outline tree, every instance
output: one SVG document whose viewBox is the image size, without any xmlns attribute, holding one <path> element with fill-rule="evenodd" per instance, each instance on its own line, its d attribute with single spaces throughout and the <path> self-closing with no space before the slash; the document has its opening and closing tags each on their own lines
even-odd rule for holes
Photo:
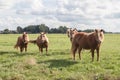
<svg viewBox="0 0 120 80">
<path fill-rule="evenodd" d="M 30 25 L 26 27 L 25 26 L 24 31 L 31 33 L 36 33 L 35 26 L 34 25 Z"/>
<path fill-rule="evenodd" d="M 58 29 L 60 33 L 66 33 L 67 29 L 67 27 L 65 26 L 60 26 Z"/>
<path fill-rule="evenodd" d="M 49 27 L 44 24 L 40 24 L 42 25 L 39 25 L 39 28 L 40 32 L 49 32 Z"/>
<path fill-rule="evenodd" d="M 56 28 L 51 28 L 49 31 L 49 33 L 59 33 L 58 29 Z"/>
<path fill-rule="evenodd" d="M 83 32 L 88 32 L 89 33 L 95 31 L 92 29 L 85 29 L 87 30 L 83 30 Z"/>
<path fill-rule="evenodd" d="M 44 24 L 40 24 L 42 25 L 30 25 L 24 28 L 23 30 L 28 32 L 31 33 L 36 33 L 45 32 L 49 32 L 49 27 L 48 27 Z"/>
<path fill-rule="evenodd" d="M 22 27 L 18 26 L 17 28 L 17 32 L 20 33 L 24 32 L 23 31 Z"/>
<path fill-rule="evenodd" d="M 9 34 L 9 29 L 4 29 L 3 33 L 5 34 Z"/>
</svg>

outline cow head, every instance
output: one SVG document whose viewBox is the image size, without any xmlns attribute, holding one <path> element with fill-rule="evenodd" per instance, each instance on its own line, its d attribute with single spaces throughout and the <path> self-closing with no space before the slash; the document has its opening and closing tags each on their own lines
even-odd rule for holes
<svg viewBox="0 0 120 80">
<path fill-rule="evenodd" d="M 94 34 L 95 32 L 95 40 L 99 43 L 103 42 L 104 38 L 104 32 L 103 34 L 104 31 L 102 29 L 98 30 L 100 29 L 95 29 Z"/>
<path fill-rule="evenodd" d="M 72 29 L 73 28 L 68 28 L 66 32 L 67 36 L 70 37 L 70 33 Z"/>
<path fill-rule="evenodd" d="M 41 32 L 40 34 L 40 38 L 43 44 L 46 40 L 46 33 L 45 32 Z"/>
<path fill-rule="evenodd" d="M 24 43 L 28 43 L 28 41 L 29 41 L 27 32 L 23 32 L 23 41 Z"/>
</svg>

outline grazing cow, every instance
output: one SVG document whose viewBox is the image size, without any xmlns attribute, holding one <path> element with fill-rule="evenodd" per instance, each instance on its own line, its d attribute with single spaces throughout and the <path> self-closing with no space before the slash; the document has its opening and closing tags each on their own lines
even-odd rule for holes
<svg viewBox="0 0 120 80">
<path fill-rule="evenodd" d="M 18 46 L 20 48 L 20 52 L 24 52 L 23 51 L 25 47 L 25 53 L 27 50 L 27 46 L 29 41 L 29 37 L 26 31 L 25 33 L 24 31 L 23 35 L 18 37 L 16 45 L 13 47 L 18 49 Z"/>
<path fill-rule="evenodd" d="M 72 51 L 73 58 L 75 61 L 75 54 L 78 48 L 79 57 L 81 60 L 81 50 L 84 49 L 90 49 L 92 54 L 91 53 L 92 57 L 92 61 L 94 61 L 94 50 L 98 51 L 97 52 L 97 61 L 99 61 L 99 51 L 101 43 L 102 41 L 103 43 L 104 37 L 103 30 L 101 29 L 102 30 L 96 29 L 95 30 L 95 31 L 90 33 L 80 32 L 77 33 L 74 37 L 72 43 L 71 51 Z"/>
<path fill-rule="evenodd" d="M 48 44 L 49 42 L 45 32 L 41 32 L 40 35 L 41 36 L 37 36 L 39 37 L 35 40 L 30 40 L 31 43 L 33 43 L 37 44 L 38 48 L 39 46 L 39 50 L 42 54 L 43 51 L 43 48 L 46 48 L 46 53 L 47 55 L 48 48 Z"/>
<path fill-rule="evenodd" d="M 71 43 L 72 41 L 72 40 L 75 34 L 78 32 L 76 28 L 72 29 L 73 28 L 69 28 L 66 33 L 70 39 Z"/>
</svg>

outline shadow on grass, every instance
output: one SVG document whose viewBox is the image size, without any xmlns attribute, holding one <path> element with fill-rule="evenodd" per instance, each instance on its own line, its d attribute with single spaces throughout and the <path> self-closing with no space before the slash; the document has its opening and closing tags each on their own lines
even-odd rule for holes
<svg viewBox="0 0 120 80">
<path fill-rule="evenodd" d="M 68 54 L 68 52 L 60 51 L 62 52 L 58 51 L 54 51 L 56 52 L 52 52 L 51 55 L 64 55 Z"/>
<path fill-rule="evenodd" d="M 51 68 L 53 68 L 66 67 L 72 65 L 79 63 L 78 62 L 64 59 L 59 59 L 55 60 L 57 59 L 54 59 L 45 61 L 41 62 L 37 62 L 40 63 L 42 63 L 51 64 L 47 67 Z"/>
<path fill-rule="evenodd" d="M 0 51 L 0 55 L 6 55 L 7 54 L 12 56 L 10 57 L 21 56 L 32 55 L 36 55 L 34 53 L 22 52 L 24 53 L 19 52 L 9 51 Z"/>
<path fill-rule="evenodd" d="M 23 57 L 21 56 L 31 55 L 35 55 L 35 53 L 31 53 L 23 52 L 24 53 L 20 53 L 13 55 L 14 57 L 16 56 L 20 56 Z"/>
<path fill-rule="evenodd" d="M 9 54 L 17 54 L 17 52 L 12 52 L 4 51 L 0 51 L 0 55 Z"/>
</svg>

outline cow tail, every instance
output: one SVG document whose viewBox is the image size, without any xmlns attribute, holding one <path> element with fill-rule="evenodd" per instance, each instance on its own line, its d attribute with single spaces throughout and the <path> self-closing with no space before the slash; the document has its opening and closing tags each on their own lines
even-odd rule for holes
<svg viewBox="0 0 120 80">
<path fill-rule="evenodd" d="M 36 44 L 36 40 L 31 40 L 28 42 Z"/>
<path fill-rule="evenodd" d="M 13 47 L 17 49 L 18 49 L 18 45 L 17 44 Z"/>
</svg>

